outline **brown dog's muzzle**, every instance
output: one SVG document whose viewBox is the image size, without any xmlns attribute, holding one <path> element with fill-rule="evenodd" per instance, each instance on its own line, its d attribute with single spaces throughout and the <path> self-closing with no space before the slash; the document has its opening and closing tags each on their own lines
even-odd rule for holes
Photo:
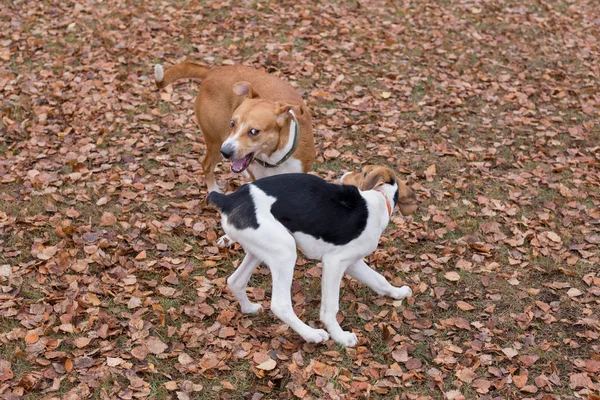
<svg viewBox="0 0 600 400">
<path fill-rule="evenodd" d="M 403 183 L 399 181 L 399 195 L 397 204 L 400 211 L 403 216 L 408 216 L 413 214 L 417 210 L 418 206 L 418 202 L 415 193 L 407 186 Z"/>
</svg>

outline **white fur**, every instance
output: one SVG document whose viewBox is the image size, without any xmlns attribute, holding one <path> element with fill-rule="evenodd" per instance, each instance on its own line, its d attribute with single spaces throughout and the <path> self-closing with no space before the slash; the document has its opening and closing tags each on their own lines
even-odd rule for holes
<svg viewBox="0 0 600 400">
<path fill-rule="evenodd" d="M 163 67 L 159 64 L 155 64 L 154 69 L 155 81 L 159 83 L 163 81 L 164 79 L 164 72 Z"/>
<path fill-rule="evenodd" d="M 373 252 L 377 247 L 381 234 L 389 222 L 389 218 L 384 196 L 376 190 L 360 192 L 367 204 L 369 215 L 366 226 L 358 237 L 345 245 L 335 245 L 303 233 L 291 233 L 270 213 L 271 205 L 277 200 L 250 183 L 250 193 L 256 206 L 256 214 L 259 228 L 255 230 L 250 228 L 240 230 L 229 224 L 224 214 L 222 221 L 223 228 L 230 239 L 239 242 L 247 253 L 242 263 L 227 282 L 232 292 L 240 304 L 243 313 L 254 313 L 259 311 L 262 306 L 249 302 L 245 289 L 252 272 L 261 261 L 266 263 L 272 274 L 273 293 L 271 303 L 271 311 L 287 324 L 308 342 L 317 343 L 328 340 L 329 335 L 337 342 L 345 346 L 354 346 L 359 341 L 354 333 L 343 330 L 338 323 L 336 317 L 339 307 L 339 290 L 342 277 L 346 273 L 363 283 L 379 294 L 399 299 L 412 295 L 412 291 L 406 286 L 398 288 L 393 286 L 381 275 L 369 267 L 362 259 Z M 307 257 L 323 261 L 322 296 L 320 318 L 329 333 L 321 329 L 311 328 L 299 319 L 294 312 L 290 294 L 296 257 L 296 247 L 300 248 Z M 384 185 L 378 189 L 393 193 L 397 187 L 393 185 Z"/>
<path fill-rule="evenodd" d="M 228 147 L 230 147 L 232 151 L 233 149 L 234 155 L 237 151 L 238 145 L 238 140 L 240 136 L 245 135 L 244 128 L 245 130 L 245 124 L 242 122 L 234 133 L 229 135 L 229 137 L 222 143 L 221 148 Z"/>
<path fill-rule="evenodd" d="M 302 173 L 302 162 L 292 156 L 286 161 L 282 164 L 276 167 L 272 168 L 265 168 L 258 164 L 254 162 L 250 164 L 249 169 L 257 180 L 266 177 L 280 174 L 291 173 Z"/>
</svg>

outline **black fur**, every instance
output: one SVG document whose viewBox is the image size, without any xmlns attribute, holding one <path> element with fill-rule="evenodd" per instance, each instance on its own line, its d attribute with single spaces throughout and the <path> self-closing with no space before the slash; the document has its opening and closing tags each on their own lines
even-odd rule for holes
<svg viewBox="0 0 600 400">
<path fill-rule="evenodd" d="M 368 211 L 366 203 L 356 187 L 347 185 L 335 185 L 315 176 L 307 174 L 282 174 L 258 180 L 252 183 L 267 194 L 277 199 L 271 209 L 272 215 L 291 232 L 301 232 L 335 245 L 344 245 L 358 237 L 365 229 L 368 217 Z"/>
<path fill-rule="evenodd" d="M 207 200 L 208 204 L 213 204 L 224 214 L 228 217 L 228 221 L 237 229 L 246 229 L 248 228 L 257 229 L 259 226 L 256 216 L 256 209 L 252 198 L 250 195 L 248 185 L 244 185 L 234 193 L 226 195 L 216 192 L 211 192 Z"/>
</svg>

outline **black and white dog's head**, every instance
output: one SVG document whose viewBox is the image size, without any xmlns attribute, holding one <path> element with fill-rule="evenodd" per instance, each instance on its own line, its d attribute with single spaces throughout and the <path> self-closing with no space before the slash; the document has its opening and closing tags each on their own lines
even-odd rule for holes
<svg viewBox="0 0 600 400">
<path fill-rule="evenodd" d="M 394 203 L 397 204 L 402 215 L 407 216 L 412 215 L 417 209 L 418 205 L 416 197 L 413 191 L 403 181 L 399 180 L 393 171 L 388 167 L 372 165 L 367 165 L 357 172 L 352 172 L 344 174 L 341 179 L 341 183 L 345 185 L 352 185 L 363 191 L 376 189 L 386 184 L 392 185 L 396 185 L 397 188 L 393 196 Z"/>
</svg>

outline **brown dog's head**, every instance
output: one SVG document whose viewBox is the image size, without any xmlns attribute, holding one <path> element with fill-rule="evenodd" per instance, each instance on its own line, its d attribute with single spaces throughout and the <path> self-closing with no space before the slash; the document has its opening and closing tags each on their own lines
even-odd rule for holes
<svg viewBox="0 0 600 400">
<path fill-rule="evenodd" d="M 344 174 L 341 179 L 342 184 L 347 185 L 352 185 L 363 191 L 375 189 L 385 184 L 396 184 L 398 188 L 394 198 L 403 216 L 407 216 L 413 214 L 416 210 L 418 206 L 417 200 L 413 191 L 402 181 L 398 179 L 393 171 L 388 167 L 372 165 L 366 165 L 358 172 L 352 172 Z"/>
<path fill-rule="evenodd" d="M 233 88 L 235 94 L 246 97 L 234 112 L 229 123 L 230 134 L 221 147 L 221 152 L 224 157 L 232 161 L 232 170 L 239 173 L 245 170 L 256 156 L 262 156 L 263 161 L 274 155 L 275 163 L 284 156 L 286 152 L 284 148 L 288 143 L 288 132 L 282 132 L 286 127 L 290 126 L 291 110 L 297 115 L 301 115 L 303 111 L 300 105 L 277 102 L 261 99 L 253 90 L 249 82 L 237 82 Z M 279 149 L 283 154 L 279 157 Z"/>
</svg>

